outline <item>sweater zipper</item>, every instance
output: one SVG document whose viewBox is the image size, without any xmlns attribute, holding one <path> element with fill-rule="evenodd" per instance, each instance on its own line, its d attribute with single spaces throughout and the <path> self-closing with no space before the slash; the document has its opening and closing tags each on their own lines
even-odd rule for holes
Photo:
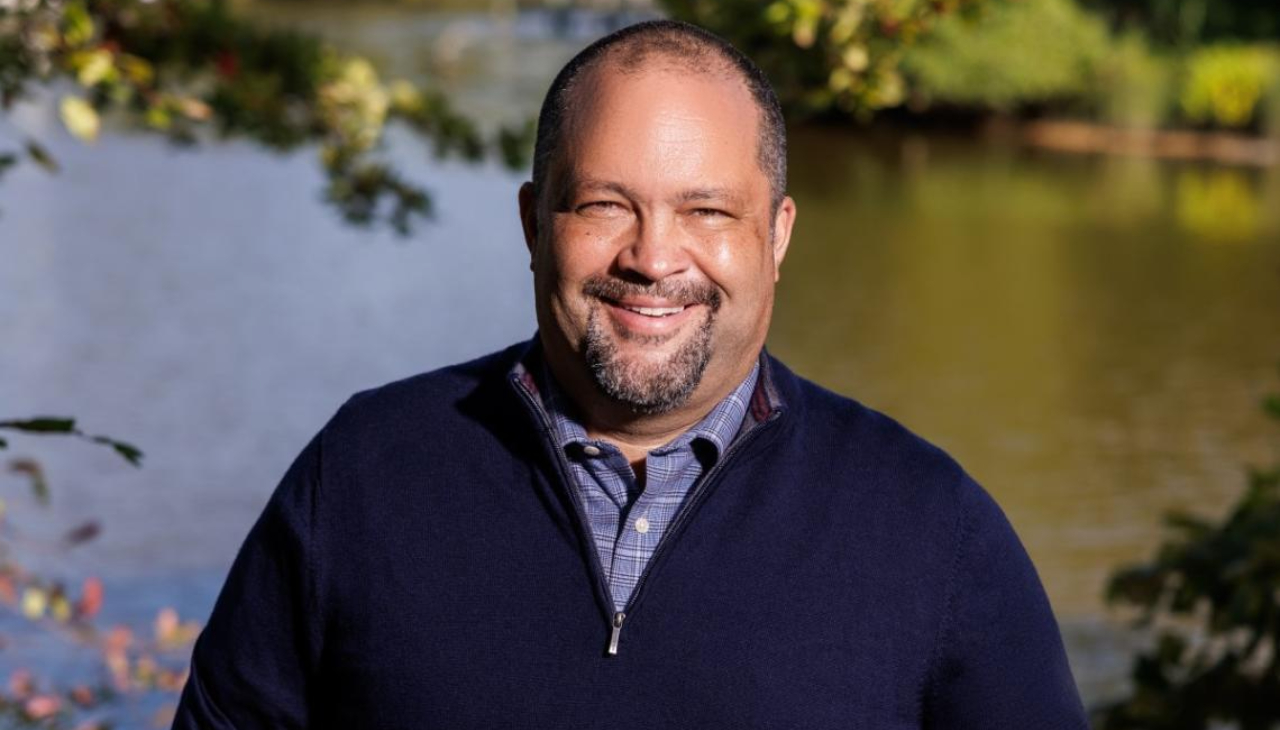
<svg viewBox="0 0 1280 730">
<path fill-rule="evenodd" d="M 608 652 L 609 656 L 617 656 L 621 629 L 627 614 L 633 612 L 649 576 L 674 540 L 678 536 L 716 480 L 725 469 L 733 456 L 742 449 L 782 413 L 778 408 L 763 421 L 734 441 L 726 450 L 724 457 L 720 459 L 696 486 L 688 498 L 688 502 L 680 511 L 674 523 L 670 526 L 647 563 L 629 597 L 625 611 L 619 611 L 614 614 Z"/>
<path fill-rule="evenodd" d="M 616 655 L 617 637 L 626 614 L 617 609 L 612 597 L 612 593 L 607 583 L 586 515 L 585 510 L 571 481 L 571 471 L 566 461 L 562 450 L 557 447 L 553 428 L 541 406 L 521 383 L 513 382 L 515 389 L 534 414 L 543 429 L 544 443 L 549 448 L 557 475 L 568 493 L 587 542 L 588 561 L 601 593 L 608 605 L 611 616 L 611 636 L 609 648 L 610 655 Z"/>
<path fill-rule="evenodd" d="M 781 415 L 781 409 L 775 409 L 768 417 L 730 444 L 724 455 L 695 487 L 685 504 L 648 561 L 629 597 L 625 610 L 619 610 L 613 600 L 611 590 L 607 583 L 582 505 L 569 479 L 570 470 L 560 449 L 555 446 L 554 430 L 541 407 L 523 385 L 513 382 L 517 391 L 539 420 L 544 433 L 544 443 L 549 445 L 557 472 L 569 495 L 580 523 L 588 540 L 588 556 L 599 587 L 611 610 L 610 635 L 606 655 L 612 657 L 618 654 L 621 630 L 628 613 L 632 611 L 651 572 L 672 541 L 681 531 L 716 479 L 725 469 L 731 458 Z"/>
</svg>

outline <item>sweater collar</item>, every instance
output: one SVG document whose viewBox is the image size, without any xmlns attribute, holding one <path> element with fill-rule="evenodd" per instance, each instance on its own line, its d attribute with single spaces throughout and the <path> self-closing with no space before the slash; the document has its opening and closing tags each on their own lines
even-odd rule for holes
<svg viewBox="0 0 1280 730">
<path fill-rule="evenodd" d="M 747 412 L 738 435 L 780 414 L 787 407 L 777 381 L 779 365 L 763 347 L 758 357 L 756 380 L 747 405 Z M 519 347 L 516 359 L 507 376 L 512 386 L 527 392 L 547 423 L 551 424 L 551 418 L 543 405 L 543 395 L 538 384 L 539 378 L 534 376 L 543 361 L 540 336 L 536 332 L 531 339 Z M 781 367 L 781 376 L 786 377 L 789 373 Z"/>
</svg>

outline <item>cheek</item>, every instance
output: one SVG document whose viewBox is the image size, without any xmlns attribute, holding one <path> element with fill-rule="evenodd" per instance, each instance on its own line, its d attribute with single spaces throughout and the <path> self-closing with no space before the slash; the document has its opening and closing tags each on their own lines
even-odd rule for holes
<svg viewBox="0 0 1280 730">
<path fill-rule="evenodd" d="M 557 227 L 554 234 L 555 243 L 548 245 L 560 280 L 567 283 L 580 282 L 587 277 L 607 270 L 615 254 L 613 241 L 619 234 L 609 226 L 593 225 L 572 225 L 564 224 Z"/>
<path fill-rule="evenodd" d="M 754 302 L 771 291 L 774 283 L 774 269 L 771 251 L 759 240 L 740 237 L 727 237 L 704 247 L 705 261 L 704 269 L 708 275 L 732 300 L 740 302 Z"/>
</svg>

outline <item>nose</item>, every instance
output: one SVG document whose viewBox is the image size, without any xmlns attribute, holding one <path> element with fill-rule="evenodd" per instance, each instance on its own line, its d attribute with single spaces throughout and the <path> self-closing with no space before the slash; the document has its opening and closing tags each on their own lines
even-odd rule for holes
<svg viewBox="0 0 1280 730">
<path fill-rule="evenodd" d="M 621 273 L 655 282 L 687 270 L 692 265 L 687 246 L 677 226 L 659 216 L 648 216 L 638 220 L 631 233 L 628 241 L 619 252 L 616 263 Z"/>
</svg>

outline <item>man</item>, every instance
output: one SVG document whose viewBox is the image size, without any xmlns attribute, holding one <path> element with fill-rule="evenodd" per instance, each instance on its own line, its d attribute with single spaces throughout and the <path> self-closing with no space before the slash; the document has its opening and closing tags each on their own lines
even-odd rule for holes
<svg viewBox="0 0 1280 730">
<path fill-rule="evenodd" d="M 1012 730 L 1086 727 L 1058 632 L 1034 570 L 998 507 L 952 460 L 883 416 L 801 379 L 763 352 L 775 286 L 797 211 L 785 190 L 785 133 L 776 99 L 756 67 L 723 41 L 689 25 L 656 21 L 624 29 L 587 49 L 561 71 L 543 106 L 532 182 L 520 190 L 519 205 L 534 274 L 539 332 L 532 342 L 471 362 L 357 394 L 298 456 L 249 535 L 196 649 L 175 728 L 1006 728 Z"/>
</svg>

